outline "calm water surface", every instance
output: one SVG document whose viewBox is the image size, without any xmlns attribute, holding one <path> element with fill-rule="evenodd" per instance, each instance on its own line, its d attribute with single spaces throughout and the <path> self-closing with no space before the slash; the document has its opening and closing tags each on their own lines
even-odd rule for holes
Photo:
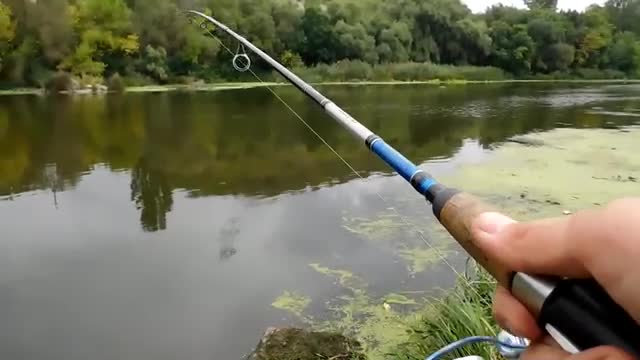
<svg viewBox="0 0 640 360">
<path fill-rule="evenodd" d="M 389 246 L 365 240 L 345 229 L 344 216 L 367 217 L 393 205 L 416 222 L 430 217 L 429 210 L 413 190 L 292 88 L 276 90 L 367 180 L 358 179 L 264 89 L 203 93 L 136 94 L 102 97 L 0 97 L 0 359 L 66 360 L 239 359 L 249 351 L 267 326 L 296 325 L 298 320 L 270 305 L 284 290 L 296 290 L 313 298 L 311 312 L 320 319 L 327 311 L 323 301 L 341 294 L 335 284 L 308 266 L 312 263 L 351 271 L 366 279 L 373 294 L 440 287 L 451 281 L 451 269 L 438 268 L 410 277 L 405 264 Z M 560 127 L 614 127 L 640 121 L 640 86 L 591 86 L 555 87 L 532 85 L 472 85 L 446 88 L 423 86 L 324 87 L 322 91 L 416 162 L 437 175 L 453 171 L 454 165 L 489 157 L 491 146 L 514 135 Z M 416 235 L 401 240 L 421 244 Z M 377 193 L 390 200 L 381 203 Z"/>
</svg>

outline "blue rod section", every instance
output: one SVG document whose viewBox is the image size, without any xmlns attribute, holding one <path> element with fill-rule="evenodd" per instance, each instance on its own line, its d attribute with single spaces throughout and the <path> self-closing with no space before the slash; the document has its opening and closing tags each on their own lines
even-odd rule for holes
<svg viewBox="0 0 640 360">
<path fill-rule="evenodd" d="M 371 151 L 377 155 L 390 166 L 408 182 L 411 182 L 418 173 L 423 172 L 417 166 L 396 150 L 381 139 L 377 139 L 371 146 Z M 420 193 L 424 195 L 428 192 L 431 187 L 438 183 L 431 177 L 425 177 L 418 183 L 413 183 L 414 188 Z"/>
</svg>

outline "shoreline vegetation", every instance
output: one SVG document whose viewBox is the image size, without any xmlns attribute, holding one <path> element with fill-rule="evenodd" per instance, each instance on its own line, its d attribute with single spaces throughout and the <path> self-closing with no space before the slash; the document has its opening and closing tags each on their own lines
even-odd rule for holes
<svg viewBox="0 0 640 360">
<path fill-rule="evenodd" d="M 209 13 L 230 26 L 273 57 L 311 83 L 356 81 L 461 81 L 590 79 L 594 80 L 640 78 L 640 26 L 636 15 L 640 9 L 640 0 L 607 0 L 601 5 L 590 5 L 583 11 L 558 10 L 557 0 L 525 0 L 526 10 L 497 4 L 480 13 L 472 13 L 461 0 L 413 0 L 389 2 L 378 0 L 192 0 L 187 7 Z M 224 34 L 216 33 L 224 47 L 199 27 L 201 19 L 187 19 L 183 0 L 61 0 L 41 1 L 3 0 L 0 4 L 0 89 L 45 88 L 50 92 L 72 91 L 76 93 L 106 92 L 105 87 L 121 92 L 125 87 L 186 85 L 202 83 L 241 82 L 254 81 L 249 74 L 237 73 L 232 66 L 233 50 L 238 45 Z M 280 81 L 266 64 L 253 57 L 255 72 L 266 82 Z"/>
<path fill-rule="evenodd" d="M 389 81 L 352 80 L 344 81 L 310 82 L 314 86 L 378 86 L 427 85 L 469 85 L 492 84 L 586 84 L 640 84 L 640 79 L 515 79 L 493 80 L 445 80 L 436 79 L 432 80 L 402 81 L 393 80 Z M 187 85 L 183 84 L 148 85 L 127 87 L 121 92 L 128 93 L 155 93 L 181 91 L 188 92 L 208 92 L 249 89 L 265 87 L 287 87 L 292 85 L 286 82 L 226 82 L 224 83 L 204 83 Z M 14 89 L 0 89 L 0 96 L 25 95 L 46 95 L 47 91 L 41 88 L 16 88 Z M 68 91 L 60 94 L 73 95 L 83 95 L 105 93 L 99 92 L 82 91 L 75 93 Z M 115 91 L 106 91 L 112 93 Z"/>
</svg>

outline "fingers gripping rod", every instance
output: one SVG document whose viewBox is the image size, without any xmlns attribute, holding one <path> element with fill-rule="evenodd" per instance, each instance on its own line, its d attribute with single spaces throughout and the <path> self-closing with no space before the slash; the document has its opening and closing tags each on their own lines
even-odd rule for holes
<svg viewBox="0 0 640 360">
<path fill-rule="evenodd" d="M 298 89 L 323 108 L 326 113 L 358 139 L 407 181 L 432 204 L 434 213 L 440 222 L 465 250 L 503 286 L 509 289 L 538 319 L 541 327 L 546 329 L 567 351 L 576 352 L 603 345 L 618 346 L 640 359 L 640 326 L 617 304 L 607 294 L 594 280 L 567 280 L 547 278 L 514 272 L 487 256 L 477 244 L 471 230 L 472 224 L 478 216 L 493 209 L 472 195 L 447 187 L 422 170 L 379 137 L 311 86 L 249 41 L 214 18 L 198 11 L 187 11 L 190 15 L 200 17 L 216 26 L 266 62 Z"/>
</svg>

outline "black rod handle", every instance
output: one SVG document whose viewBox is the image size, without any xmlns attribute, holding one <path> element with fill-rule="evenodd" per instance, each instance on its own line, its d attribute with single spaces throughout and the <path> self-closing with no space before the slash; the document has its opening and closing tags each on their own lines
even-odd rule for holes
<svg viewBox="0 0 640 360">
<path fill-rule="evenodd" d="M 573 279 L 567 279 L 559 282 L 544 302 L 539 317 L 539 323 L 543 328 L 550 324 L 560 332 L 580 350 L 586 350 L 605 345 L 614 346 L 624 350 L 640 360 L 640 326 L 620 305 L 616 303 L 598 283 L 592 279 L 577 280 Z"/>
</svg>

